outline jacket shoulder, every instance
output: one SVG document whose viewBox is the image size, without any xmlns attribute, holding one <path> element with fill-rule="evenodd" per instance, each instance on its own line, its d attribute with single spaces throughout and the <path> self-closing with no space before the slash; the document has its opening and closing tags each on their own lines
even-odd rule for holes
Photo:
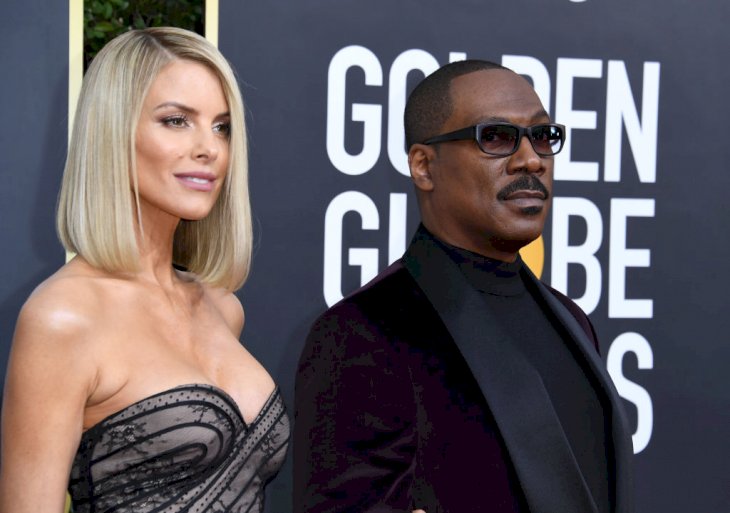
<svg viewBox="0 0 730 513">
<path fill-rule="evenodd" d="M 407 299 L 421 294 L 420 290 L 414 280 L 399 260 L 385 269 L 369 282 L 350 293 L 337 303 L 330 307 L 320 316 L 318 320 L 329 317 L 345 315 L 350 316 L 359 312 L 369 318 L 376 318 L 399 309 Z"/>
</svg>

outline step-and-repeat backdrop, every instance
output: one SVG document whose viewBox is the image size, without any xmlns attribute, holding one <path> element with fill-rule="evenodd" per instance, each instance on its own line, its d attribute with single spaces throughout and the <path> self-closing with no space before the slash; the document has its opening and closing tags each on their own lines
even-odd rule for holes
<svg viewBox="0 0 730 513">
<path fill-rule="evenodd" d="M 604 360 L 628 409 L 634 433 L 637 509 L 639 513 L 719 513 L 730 512 L 730 340 L 730 316 L 725 298 L 728 286 L 730 158 L 728 120 L 730 3 L 716 0 L 676 1 L 523 0 L 504 2 L 465 0 L 282 2 L 220 2 L 218 45 L 237 70 L 247 104 L 251 149 L 251 180 L 256 242 L 252 277 L 239 294 L 248 314 L 242 340 L 278 380 L 291 410 L 295 367 L 307 330 L 316 315 L 400 256 L 419 220 L 408 174 L 401 117 L 407 94 L 421 78 L 447 62 L 471 57 L 498 61 L 530 79 L 553 119 L 568 126 L 568 145 L 557 158 L 552 214 L 530 260 L 544 281 L 571 295 L 591 317 L 601 338 Z M 66 148 L 69 56 L 68 4 L 29 0 L 3 5 L 0 21 L 0 99 L 4 119 L 0 123 L 0 222 L 3 238 L 0 254 L 0 369 L 4 369 L 17 312 L 32 288 L 64 262 L 64 255 L 54 233 L 54 208 Z M 291 481 L 289 462 L 268 491 L 268 512 L 289 512 Z"/>
</svg>

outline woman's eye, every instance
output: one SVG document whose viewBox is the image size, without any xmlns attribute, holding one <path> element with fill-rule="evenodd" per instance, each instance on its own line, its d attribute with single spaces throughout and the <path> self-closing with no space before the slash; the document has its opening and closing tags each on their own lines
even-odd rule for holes
<svg viewBox="0 0 730 513">
<path fill-rule="evenodd" d="M 214 126 L 214 131 L 222 135 L 228 136 L 230 133 L 230 123 L 219 123 Z"/>
<path fill-rule="evenodd" d="M 188 121 L 186 117 L 179 115 L 170 116 L 163 119 L 163 124 L 174 127 L 182 127 L 186 126 Z"/>
</svg>

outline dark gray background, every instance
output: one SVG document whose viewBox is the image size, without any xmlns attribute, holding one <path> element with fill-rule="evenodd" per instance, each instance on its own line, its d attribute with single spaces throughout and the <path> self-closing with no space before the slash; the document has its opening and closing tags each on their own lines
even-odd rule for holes
<svg viewBox="0 0 730 513">
<path fill-rule="evenodd" d="M 381 269 L 386 263 L 389 192 L 408 192 L 408 235 L 418 223 L 409 181 L 394 170 L 387 156 L 388 73 L 393 60 L 405 50 L 419 47 L 446 64 L 450 51 L 464 51 L 471 57 L 498 60 L 505 54 L 533 56 L 546 65 L 551 77 L 553 110 L 557 58 L 602 59 L 603 78 L 576 80 L 573 107 L 597 111 L 597 130 L 575 132 L 573 159 L 603 162 L 607 60 L 625 61 L 637 105 L 641 104 L 642 65 L 648 60 L 661 63 L 656 183 L 640 183 L 624 136 L 621 183 L 556 181 L 555 195 L 589 198 L 602 212 L 604 237 L 598 256 L 603 269 L 603 293 L 592 318 L 606 351 L 620 333 L 636 331 L 651 343 L 654 368 L 641 370 L 630 354 L 624 361 L 624 375 L 648 391 L 653 403 L 654 425 L 648 448 L 635 456 L 638 513 L 730 513 L 730 446 L 727 435 L 730 427 L 729 320 L 725 298 L 730 247 L 725 197 L 730 189 L 727 98 L 730 3 L 714 0 L 617 1 L 517 0 L 512 2 L 456 1 L 281 1 L 273 2 L 221 2 L 219 46 L 238 71 L 247 105 L 251 146 L 251 178 L 256 245 L 252 277 L 239 294 L 248 313 L 242 340 L 280 383 L 291 412 L 295 366 L 310 322 L 326 307 L 322 292 L 325 211 L 331 200 L 342 191 L 355 190 L 367 194 L 379 208 L 381 230 L 361 231 L 358 216 L 346 216 L 342 250 L 355 246 L 379 248 Z M 0 98 L 4 120 L 0 124 L 0 221 L 5 241 L 0 252 L 0 369 L 4 364 L 18 310 L 34 286 L 63 263 L 63 253 L 54 235 L 54 209 L 66 146 L 68 58 L 67 6 L 62 2 L 27 0 L 6 5 L 0 23 Z M 383 104 L 383 134 L 381 157 L 371 172 L 349 177 L 335 169 L 326 152 L 327 68 L 335 52 L 355 43 L 373 51 L 383 67 L 384 87 L 365 87 L 356 69 L 348 77 L 348 101 Z M 630 219 L 628 247 L 651 249 L 651 266 L 627 271 L 627 296 L 654 299 L 653 319 L 609 319 L 607 312 L 609 201 L 617 197 L 655 199 L 655 217 Z M 289 512 L 291 483 L 289 461 L 268 492 L 268 512 Z M 571 265 L 569 294 L 579 296 L 583 289 L 582 268 Z M 344 292 L 360 284 L 357 268 L 343 269 Z M 360 126 L 347 123 L 348 149 L 356 153 Z M 572 243 L 579 244 L 586 233 L 578 220 L 570 226 Z M 545 234 L 547 250 L 544 280 L 550 283 L 550 219 Z M 635 423 L 637 411 L 627 402 L 629 413 Z"/>
</svg>

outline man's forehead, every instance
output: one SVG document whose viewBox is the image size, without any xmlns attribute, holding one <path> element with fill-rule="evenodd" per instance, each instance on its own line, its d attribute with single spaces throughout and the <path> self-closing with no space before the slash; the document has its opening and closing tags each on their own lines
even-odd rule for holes
<svg viewBox="0 0 730 513">
<path fill-rule="evenodd" d="M 451 90 L 455 89 L 465 91 L 480 89 L 484 87 L 494 88 L 509 87 L 527 87 L 531 89 L 530 83 L 521 75 L 507 69 L 487 69 L 474 71 L 454 77 L 451 82 Z"/>
<path fill-rule="evenodd" d="M 495 70 L 482 70 L 459 76 L 452 80 L 450 91 L 452 101 L 454 117 L 465 119 L 476 122 L 501 121 L 514 121 L 515 117 L 530 121 L 543 121 L 549 118 L 531 84 L 523 77 L 509 70 L 493 69 Z"/>
</svg>

